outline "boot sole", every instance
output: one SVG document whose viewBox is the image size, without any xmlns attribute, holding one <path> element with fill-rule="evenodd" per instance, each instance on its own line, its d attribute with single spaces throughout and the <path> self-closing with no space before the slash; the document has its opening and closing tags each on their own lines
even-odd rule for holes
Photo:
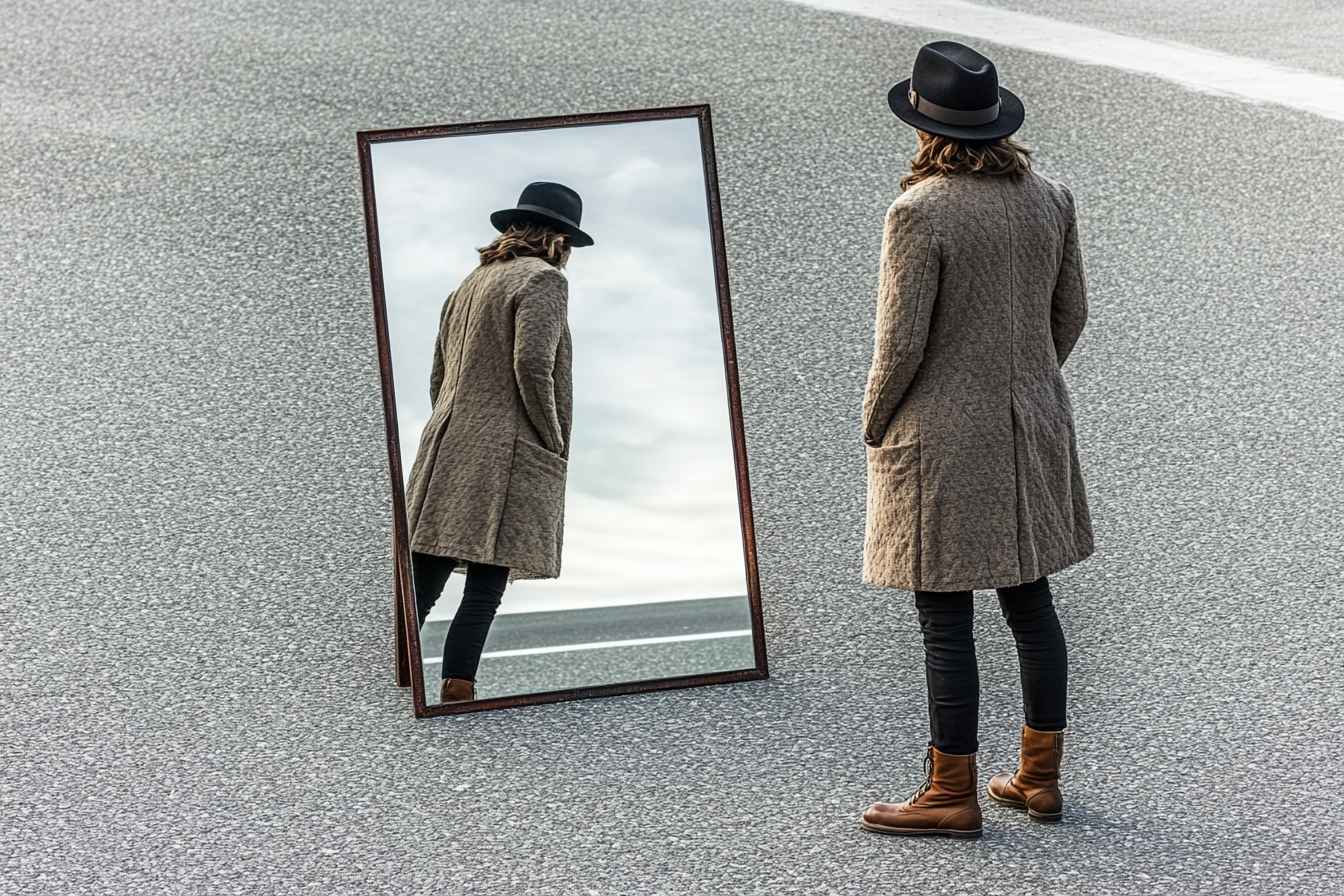
<svg viewBox="0 0 1344 896">
<path fill-rule="evenodd" d="M 1030 808 L 1022 801 L 999 796 L 986 787 L 986 793 L 994 801 L 1006 806 L 1025 811 L 1031 819 L 1045 823 L 1057 823 L 1062 820 L 1063 810 L 1055 813 L 1042 813 Z"/>
<path fill-rule="evenodd" d="M 860 820 L 860 826 L 867 830 L 884 834 L 903 835 L 938 835 L 956 838 L 969 839 L 975 839 L 982 837 L 982 828 L 963 830 L 955 829 L 909 828 L 881 825 Z"/>
</svg>

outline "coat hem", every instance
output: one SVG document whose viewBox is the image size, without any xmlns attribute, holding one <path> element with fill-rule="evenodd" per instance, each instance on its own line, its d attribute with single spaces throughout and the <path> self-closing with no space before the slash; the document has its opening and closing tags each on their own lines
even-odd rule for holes
<svg viewBox="0 0 1344 896">
<path fill-rule="evenodd" d="M 418 542 L 410 545 L 412 551 L 457 559 L 459 564 L 453 571 L 463 568 L 461 564 L 473 562 L 507 567 L 510 571 L 509 580 L 558 578 L 560 570 L 539 569 L 526 561 L 514 560 L 507 557 L 488 556 L 481 552 L 462 548 L 458 545 L 442 542 Z"/>
<path fill-rule="evenodd" d="M 944 591 L 987 590 L 1016 585 L 1031 581 L 1042 576 L 1053 575 L 1090 557 L 1094 552 L 1094 547 L 1089 546 L 1081 551 L 1077 550 L 1062 561 L 1044 565 L 1036 576 L 1023 578 L 1019 571 L 1009 574 L 954 580 L 927 580 L 918 582 L 892 577 L 877 576 L 865 572 L 862 582 L 879 587 L 911 591 Z"/>
</svg>

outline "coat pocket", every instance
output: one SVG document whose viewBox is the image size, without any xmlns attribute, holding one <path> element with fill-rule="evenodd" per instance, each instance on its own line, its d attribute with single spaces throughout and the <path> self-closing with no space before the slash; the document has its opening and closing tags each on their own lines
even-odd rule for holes
<svg viewBox="0 0 1344 896">
<path fill-rule="evenodd" d="M 495 555 L 501 563 L 542 575 L 558 575 L 567 474 L 567 459 L 522 436 L 516 436 L 502 521 L 497 536 Z"/>
<path fill-rule="evenodd" d="M 1071 543 L 1073 538 L 1075 503 L 1073 491 L 1078 463 L 1072 418 L 1056 392 L 1043 401 L 1028 393 L 1023 401 L 1014 395 L 1014 410 L 1018 432 L 1021 518 L 1029 529 L 1027 534 L 1040 551 L 1048 550 L 1048 546 Z"/>
<path fill-rule="evenodd" d="M 865 543 L 865 567 L 879 578 L 917 581 L 919 577 L 922 515 L 921 449 L 918 433 L 901 434 L 894 443 L 868 447 L 868 480 Z"/>
</svg>

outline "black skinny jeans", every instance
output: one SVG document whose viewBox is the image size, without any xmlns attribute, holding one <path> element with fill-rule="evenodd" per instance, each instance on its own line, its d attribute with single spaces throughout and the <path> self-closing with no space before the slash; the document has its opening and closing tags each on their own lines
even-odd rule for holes
<svg viewBox="0 0 1344 896">
<path fill-rule="evenodd" d="M 979 681 L 973 634 L 973 591 L 938 592 L 915 591 L 915 598 L 924 644 L 932 744 L 944 753 L 964 754 L 978 752 Z M 996 589 L 1002 613 L 1012 631 L 1017 649 L 1026 724 L 1034 729 L 1049 731 L 1064 729 L 1066 720 L 1067 656 L 1066 646 L 1046 576 L 1035 581 Z"/>
<path fill-rule="evenodd" d="M 444 642 L 441 676 L 474 680 L 484 645 L 507 583 L 509 571 L 508 567 L 469 562 L 462 601 L 451 623 Z M 457 564 L 455 559 L 412 551 L 413 576 L 419 627 L 423 625 L 430 611 L 441 595 L 450 574 Z"/>
</svg>

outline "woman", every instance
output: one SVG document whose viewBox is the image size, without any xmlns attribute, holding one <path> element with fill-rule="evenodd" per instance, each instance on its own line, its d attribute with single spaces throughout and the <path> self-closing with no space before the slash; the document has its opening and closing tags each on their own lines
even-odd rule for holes
<svg viewBox="0 0 1344 896">
<path fill-rule="evenodd" d="M 931 731 L 924 784 L 904 803 L 875 803 L 863 813 L 862 826 L 885 833 L 977 837 L 982 833 L 976 769 L 979 684 L 972 632 L 972 591 L 993 588 L 1017 645 L 1025 713 L 1017 769 L 989 779 L 988 796 L 1046 822 L 1062 818 L 1062 797 L 1058 782 L 1065 721 L 1067 656 L 1047 577 L 1093 553 L 1093 534 L 1077 452 L 1070 397 L 1060 369 L 1081 334 L 1087 315 L 1087 291 L 1073 197 L 1067 186 L 1032 171 L 1027 148 L 1009 137 L 1024 120 L 1021 100 L 998 84 L 994 63 L 963 44 L 939 40 L 921 48 L 911 77 L 892 87 L 888 102 L 896 115 L 919 131 L 919 149 L 885 220 L 874 350 L 863 407 L 868 483 L 863 579 L 870 584 L 913 591 L 924 642 Z"/>
<path fill-rule="evenodd" d="M 454 569 L 465 569 L 464 595 L 444 641 L 440 702 L 474 700 L 476 675 L 483 647 L 508 580 L 523 578 L 551 578 L 559 576 L 572 404 L 571 345 L 567 317 L 567 280 L 562 271 L 573 247 L 593 245 L 592 238 L 579 227 L 582 207 L 579 195 L 562 184 L 535 181 L 523 189 L 516 207 L 492 213 L 490 220 L 501 235 L 479 251 L 480 263 L 447 298 L 441 312 L 430 381 L 432 412 L 422 434 L 407 486 L 408 523 L 418 618 L 421 627 Z"/>
</svg>

